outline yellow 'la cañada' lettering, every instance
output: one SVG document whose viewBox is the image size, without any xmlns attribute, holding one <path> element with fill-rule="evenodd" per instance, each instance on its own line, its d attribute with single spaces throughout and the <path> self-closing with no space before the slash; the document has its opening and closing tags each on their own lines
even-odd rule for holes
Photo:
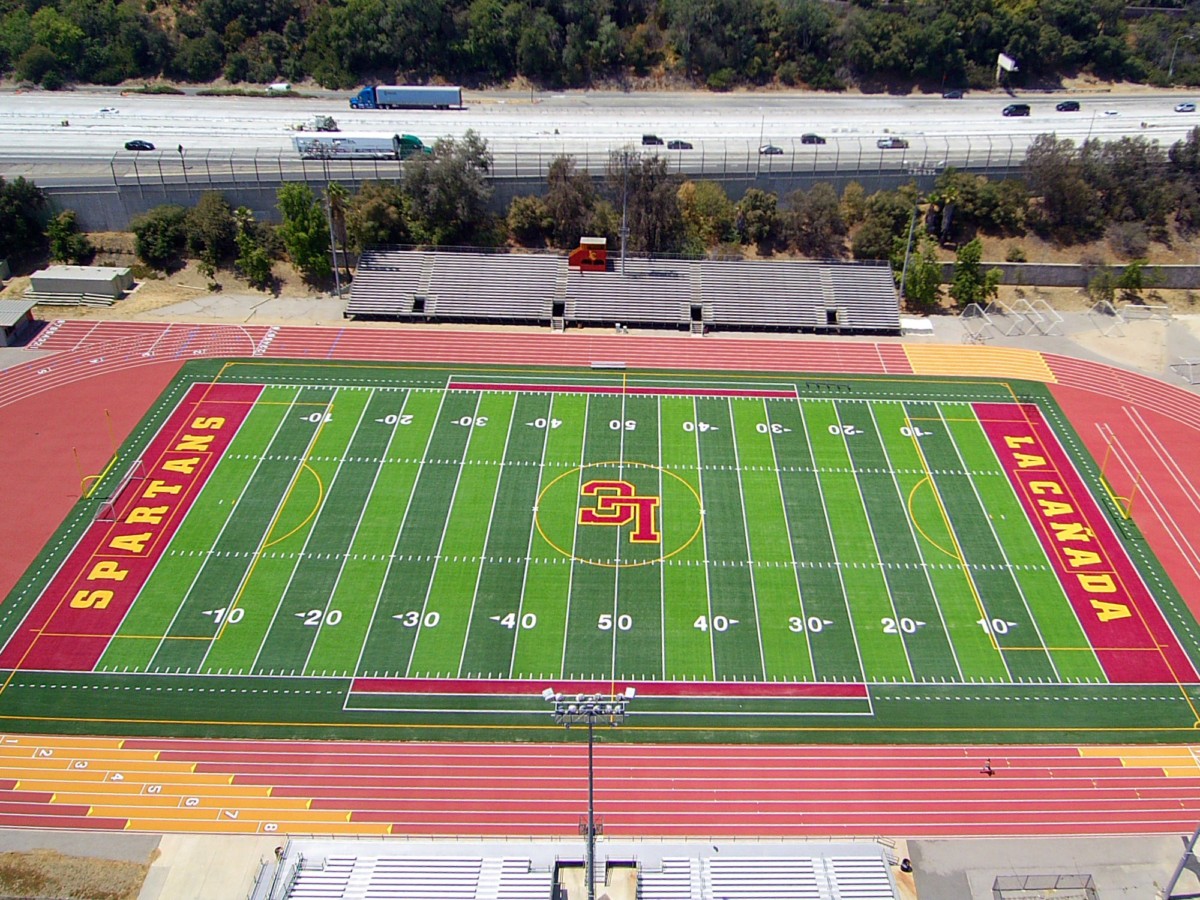
<svg viewBox="0 0 1200 900">
<path fill-rule="evenodd" d="M 1039 498 L 1037 502 L 1042 511 L 1043 515 L 1047 517 L 1065 515 L 1073 513 L 1074 511 L 1073 507 L 1067 503 Z"/>
<path fill-rule="evenodd" d="M 1071 541 L 1090 542 L 1093 536 L 1091 529 L 1087 528 L 1084 523 L 1076 522 L 1072 523 L 1049 523 L 1057 538 L 1060 542 Z"/>
<path fill-rule="evenodd" d="M 1131 612 L 1128 606 L 1123 604 L 1104 601 L 1093 598 L 1090 603 L 1097 612 L 1100 622 L 1107 622 L 1116 619 L 1121 619 L 1131 617 Z"/>
<path fill-rule="evenodd" d="M 1047 464 L 1044 457 L 1038 455 L 1030 454 L 1015 453 L 1013 457 L 1019 468 L 1023 469 L 1035 467 L 1043 467 Z"/>
<path fill-rule="evenodd" d="M 1036 495 L 1048 494 L 1059 495 L 1063 494 L 1063 489 L 1060 483 L 1051 481 L 1033 481 L 1029 483 L 1029 488 L 1032 493 Z"/>
<path fill-rule="evenodd" d="M 1085 591 L 1092 593 L 1116 593 L 1117 587 L 1110 574 L 1088 574 L 1080 573 L 1076 575 L 1080 585 Z"/>
<path fill-rule="evenodd" d="M 1100 555 L 1092 551 L 1068 546 L 1062 550 L 1064 556 L 1066 556 L 1071 566 L 1075 568 L 1086 566 L 1096 565 L 1102 562 Z"/>
<path fill-rule="evenodd" d="M 1004 438 L 1006 446 L 1012 449 L 1016 449 L 1021 446 L 1031 444 L 1035 441 L 1032 436 L 1007 436 Z"/>
</svg>

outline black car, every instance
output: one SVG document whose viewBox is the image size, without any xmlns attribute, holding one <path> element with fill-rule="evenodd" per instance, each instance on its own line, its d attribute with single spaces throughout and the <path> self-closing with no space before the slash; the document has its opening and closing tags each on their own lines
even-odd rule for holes
<svg viewBox="0 0 1200 900">
<path fill-rule="evenodd" d="M 144 140 L 130 140 L 125 143 L 124 148 L 129 151 L 153 151 L 155 148 L 153 144 Z"/>
<path fill-rule="evenodd" d="M 1031 107 L 1027 104 L 1012 104 L 1003 108 L 1002 115 L 1006 117 L 1026 117 L 1031 115 Z"/>
<path fill-rule="evenodd" d="M 667 148 L 673 150 L 689 150 L 693 149 L 693 145 L 689 142 L 681 140 L 672 140 L 667 143 Z"/>
<path fill-rule="evenodd" d="M 965 92 L 961 89 L 954 89 L 943 92 L 942 97 L 944 99 L 962 99 Z"/>
<path fill-rule="evenodd" d="M 643 134 L 641 143 L 646 146 L 663 145 L 664 141 L 654 134 Z"/>
<path fill-rule="evenodd" d="M 812 133 L 808 133 L 801 136 L 801 144 L 807 144 L 822 145 L 826 143 L 826 139 L 818 134 Z"/>
<path fill-rule="evenodd" d="M 1069 100 L 1067 101 L 1063 101 L 1056 104 L 1056 111 L 1065 112 L 1080 111 L 1080 105 L 1079 101 Z"/>
<path fill-rule="evenodd" d="M 779 155 L 783 155 L 783 149 L 777 146 L 768 144 L 760 146 L 758 151 L 760 155 L 766 155 L 770 156 Z"/>
</svg>

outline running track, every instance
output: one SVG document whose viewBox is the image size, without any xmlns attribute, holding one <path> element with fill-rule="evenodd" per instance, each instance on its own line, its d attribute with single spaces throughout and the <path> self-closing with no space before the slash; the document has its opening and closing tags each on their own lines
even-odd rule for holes
<svg viewBox="0 0 1200 900">
<path fill-rule="evenodd" d="M 584 334 L 457 332 L 438 329 L 282 328 L 59 320 L 49 324 L 30 346 L 48 354 L 0 373 L 0 458 L 25 476 L 6 485 L 6 515 L 0 518 L 0 594 L 7 593 L 79 496 L 73 473 L 97 473 L 184 360 L 212 356 L 566 365 L 621 361 L 632 367 L 1020 377 L 1047 381 L 1096 459 L 1110 455 L 1108 472 L 1118 492 L 1127 493 L 1138 473 L 1133 515 L 1194 611 L 1200 610 L 1200 556 L 1191 538 L 1200 508 L 1200 397 L 1150 378 L 1110 367 L 1029 351 L 917 344 L 780 339 L 705 339 Z M 903 836 L 1186 833 L 1200 816 L 1200 764 L 1190 747 L 731 747 L 600 744 L 597 749 L 597 810 L 610 836 Z M 166 740 L 12 735 L 0 737 L 0 826 L 285 833 L 574 835 L 586 801 L 586 750 L 582 744 L 454 745 Z M 995 775 L 980 771 L 989 758 Z"/>
</svg>

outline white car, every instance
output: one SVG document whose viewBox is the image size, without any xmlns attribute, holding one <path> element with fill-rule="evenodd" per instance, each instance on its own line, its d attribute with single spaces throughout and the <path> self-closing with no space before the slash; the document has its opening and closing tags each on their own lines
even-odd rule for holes
<svg viewBox="0 0 1200 900">
<path fill-rule="evenodd" d="M 1119 112 L 1116 110 L 1105 110 L 1103 113 L 1104 116 L 1109 117 L 1114 117 L 1119 115 Z"/>
<path fill-rule="evenodd" d="M 104 107 L 99 110 L 100 115 L 110 115 L 119 113 L 119 109 L 114 107 Z"/>
<path fill-rule="evenodd" d="M 1196 104 L 1192 102 L 1182 102 L 1174 106 L 1174 111 L 1178 113 L 1192 113 L 1196 112 Z"/>
</svg>

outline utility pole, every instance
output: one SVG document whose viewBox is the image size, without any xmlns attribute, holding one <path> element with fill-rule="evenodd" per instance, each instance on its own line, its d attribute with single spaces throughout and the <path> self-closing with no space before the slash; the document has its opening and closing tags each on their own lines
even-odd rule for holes
<svg viewBox="0 0 1200 900">
<path fill-rule="evenodd" d="M 627 712 L 627 706 L 637 693 L 633 687 L 627 687 L 623 693 L 610 695 L 601 693 L 565 695 L 548 688 L 542 692 L 543 699 L 553 704 L 553 713 L 555 721 L 569 729 L 571 725 L 586 722 L 588 729 L 588 804 L 586 824 L 586 876 L 587 900 L 595 900 L 595 841 L 597 830 L 595 819 L 594 788 L 594 727 L 597 719 L 607 719 L 610 726 L 615 727 L 621 724 Z"/>
</svg>

